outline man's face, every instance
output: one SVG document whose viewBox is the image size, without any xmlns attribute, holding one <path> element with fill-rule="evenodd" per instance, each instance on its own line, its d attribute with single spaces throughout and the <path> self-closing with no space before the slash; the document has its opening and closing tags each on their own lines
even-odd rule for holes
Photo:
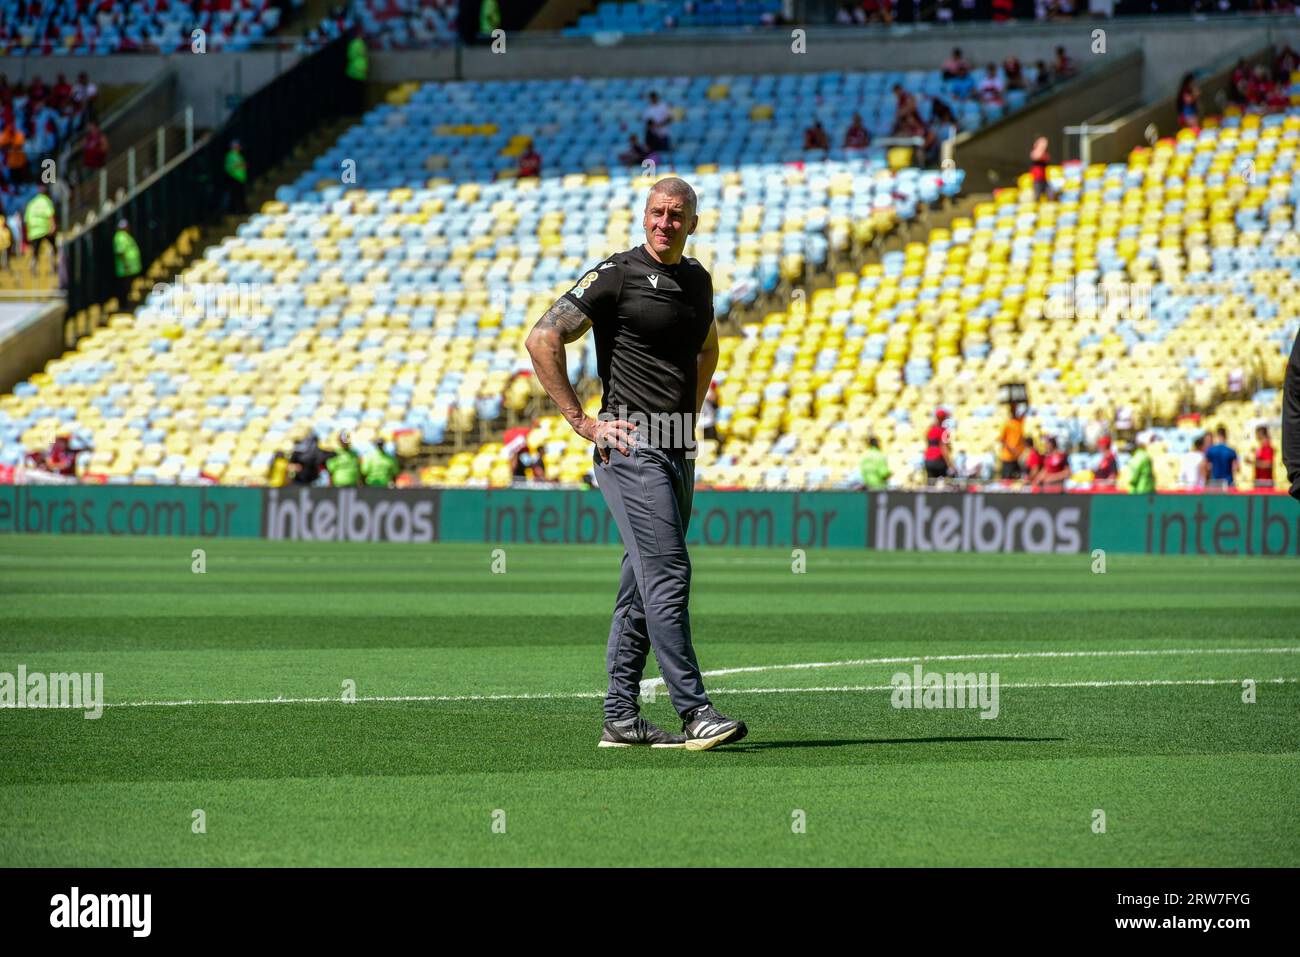
<svg viewBox="0 0 1300 957">
<path fill-rule="evenodd" d="M 695 231 L 698 219 L 685 198 L 672 196 L 656 191 L 648 199 L 643 221 L 647 244 L 660 260 L 673 261 L 680 257 L 688 237 Z"/>
</svg>

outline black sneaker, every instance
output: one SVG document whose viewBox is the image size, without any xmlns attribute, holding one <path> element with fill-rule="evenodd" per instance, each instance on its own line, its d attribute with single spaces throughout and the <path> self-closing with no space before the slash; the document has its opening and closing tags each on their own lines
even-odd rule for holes
<svg viewBox="0 0 1300 957">
<path fill-rule="evenodd" d="M 723 743 L 736 743 L 747 735 L 747 728 L 744 722 L 728 718 L 716 711 L 710 703 L 697 708 L 684 722 L 683 731 L 686 737 L 685 748 L 692 750 L 706 750 Z"/>
<path fill-rule="evenodd" d="M 648 746 L 654 748 L 679 749 L 686 747 L 686 739 L 683 735 L 670 733 L 639 717 L 616 721 L 605 721 L 602 736 L 598 743 L 598 748 L 620 748 L 640 746 Z"/>
</svg>

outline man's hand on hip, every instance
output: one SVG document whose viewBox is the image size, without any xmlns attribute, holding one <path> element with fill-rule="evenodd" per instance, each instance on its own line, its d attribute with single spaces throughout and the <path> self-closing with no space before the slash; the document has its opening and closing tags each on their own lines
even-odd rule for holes
<svg viewBox="0 0 1300 957">
<path fill-rule="evenodd" d="M 577 433 L 595 444 L 599 452 L 602 462 L 609 462 L 609 448 L 615 448 L 625 456 L 639 443 L 635 424 L 624 420 L 609 420 L 584 416 L 572 426 Z"/>
</svg>

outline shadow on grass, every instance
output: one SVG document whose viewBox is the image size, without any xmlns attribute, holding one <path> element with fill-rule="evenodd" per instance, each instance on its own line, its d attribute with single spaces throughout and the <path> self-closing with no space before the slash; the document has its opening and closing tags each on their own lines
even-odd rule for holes
<svg viewBox="0 0 1300 957">
<path fill-rule="evenodd" d="M 786 748 L 839 747 L 857 745 L 886 745 L 985 742 L 1013 742 L 1036 743 L 1059 742 L 1067 740 L 1059 737 L 1037 738 L 1031 737 L 997 736 L 945 736 L 941 737 L 878 739 L 833 739 L 790 741 L 753 742 L 729 746 L 724 744 L 719 746 L 714 750 L 738 752 Z"/>
</svg>

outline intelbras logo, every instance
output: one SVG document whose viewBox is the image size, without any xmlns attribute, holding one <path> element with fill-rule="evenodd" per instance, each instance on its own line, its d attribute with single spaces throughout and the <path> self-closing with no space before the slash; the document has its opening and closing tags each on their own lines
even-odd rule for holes
<svg viewBox="0 0 1300 957">
<path fill-rule="evenodd" d="M 436 540 L 439 497 L 437 491 L 402 492 L 379 488 L 301 488 L 294 490 L 268 489 L 263 512 L 264 536 L 269 539 L 336 541 L 432 542 Z"/>
<path fill-rule="evenodd" d="M 1088 539 L 1088 514 L 1085 502 L 1074 496 L 1052 495 L 921 493 L 914 494 L 882 493 L 876 496 L 873 540 L 875 549 L 951 552 L 1079 553 Z"/>
</svg>

